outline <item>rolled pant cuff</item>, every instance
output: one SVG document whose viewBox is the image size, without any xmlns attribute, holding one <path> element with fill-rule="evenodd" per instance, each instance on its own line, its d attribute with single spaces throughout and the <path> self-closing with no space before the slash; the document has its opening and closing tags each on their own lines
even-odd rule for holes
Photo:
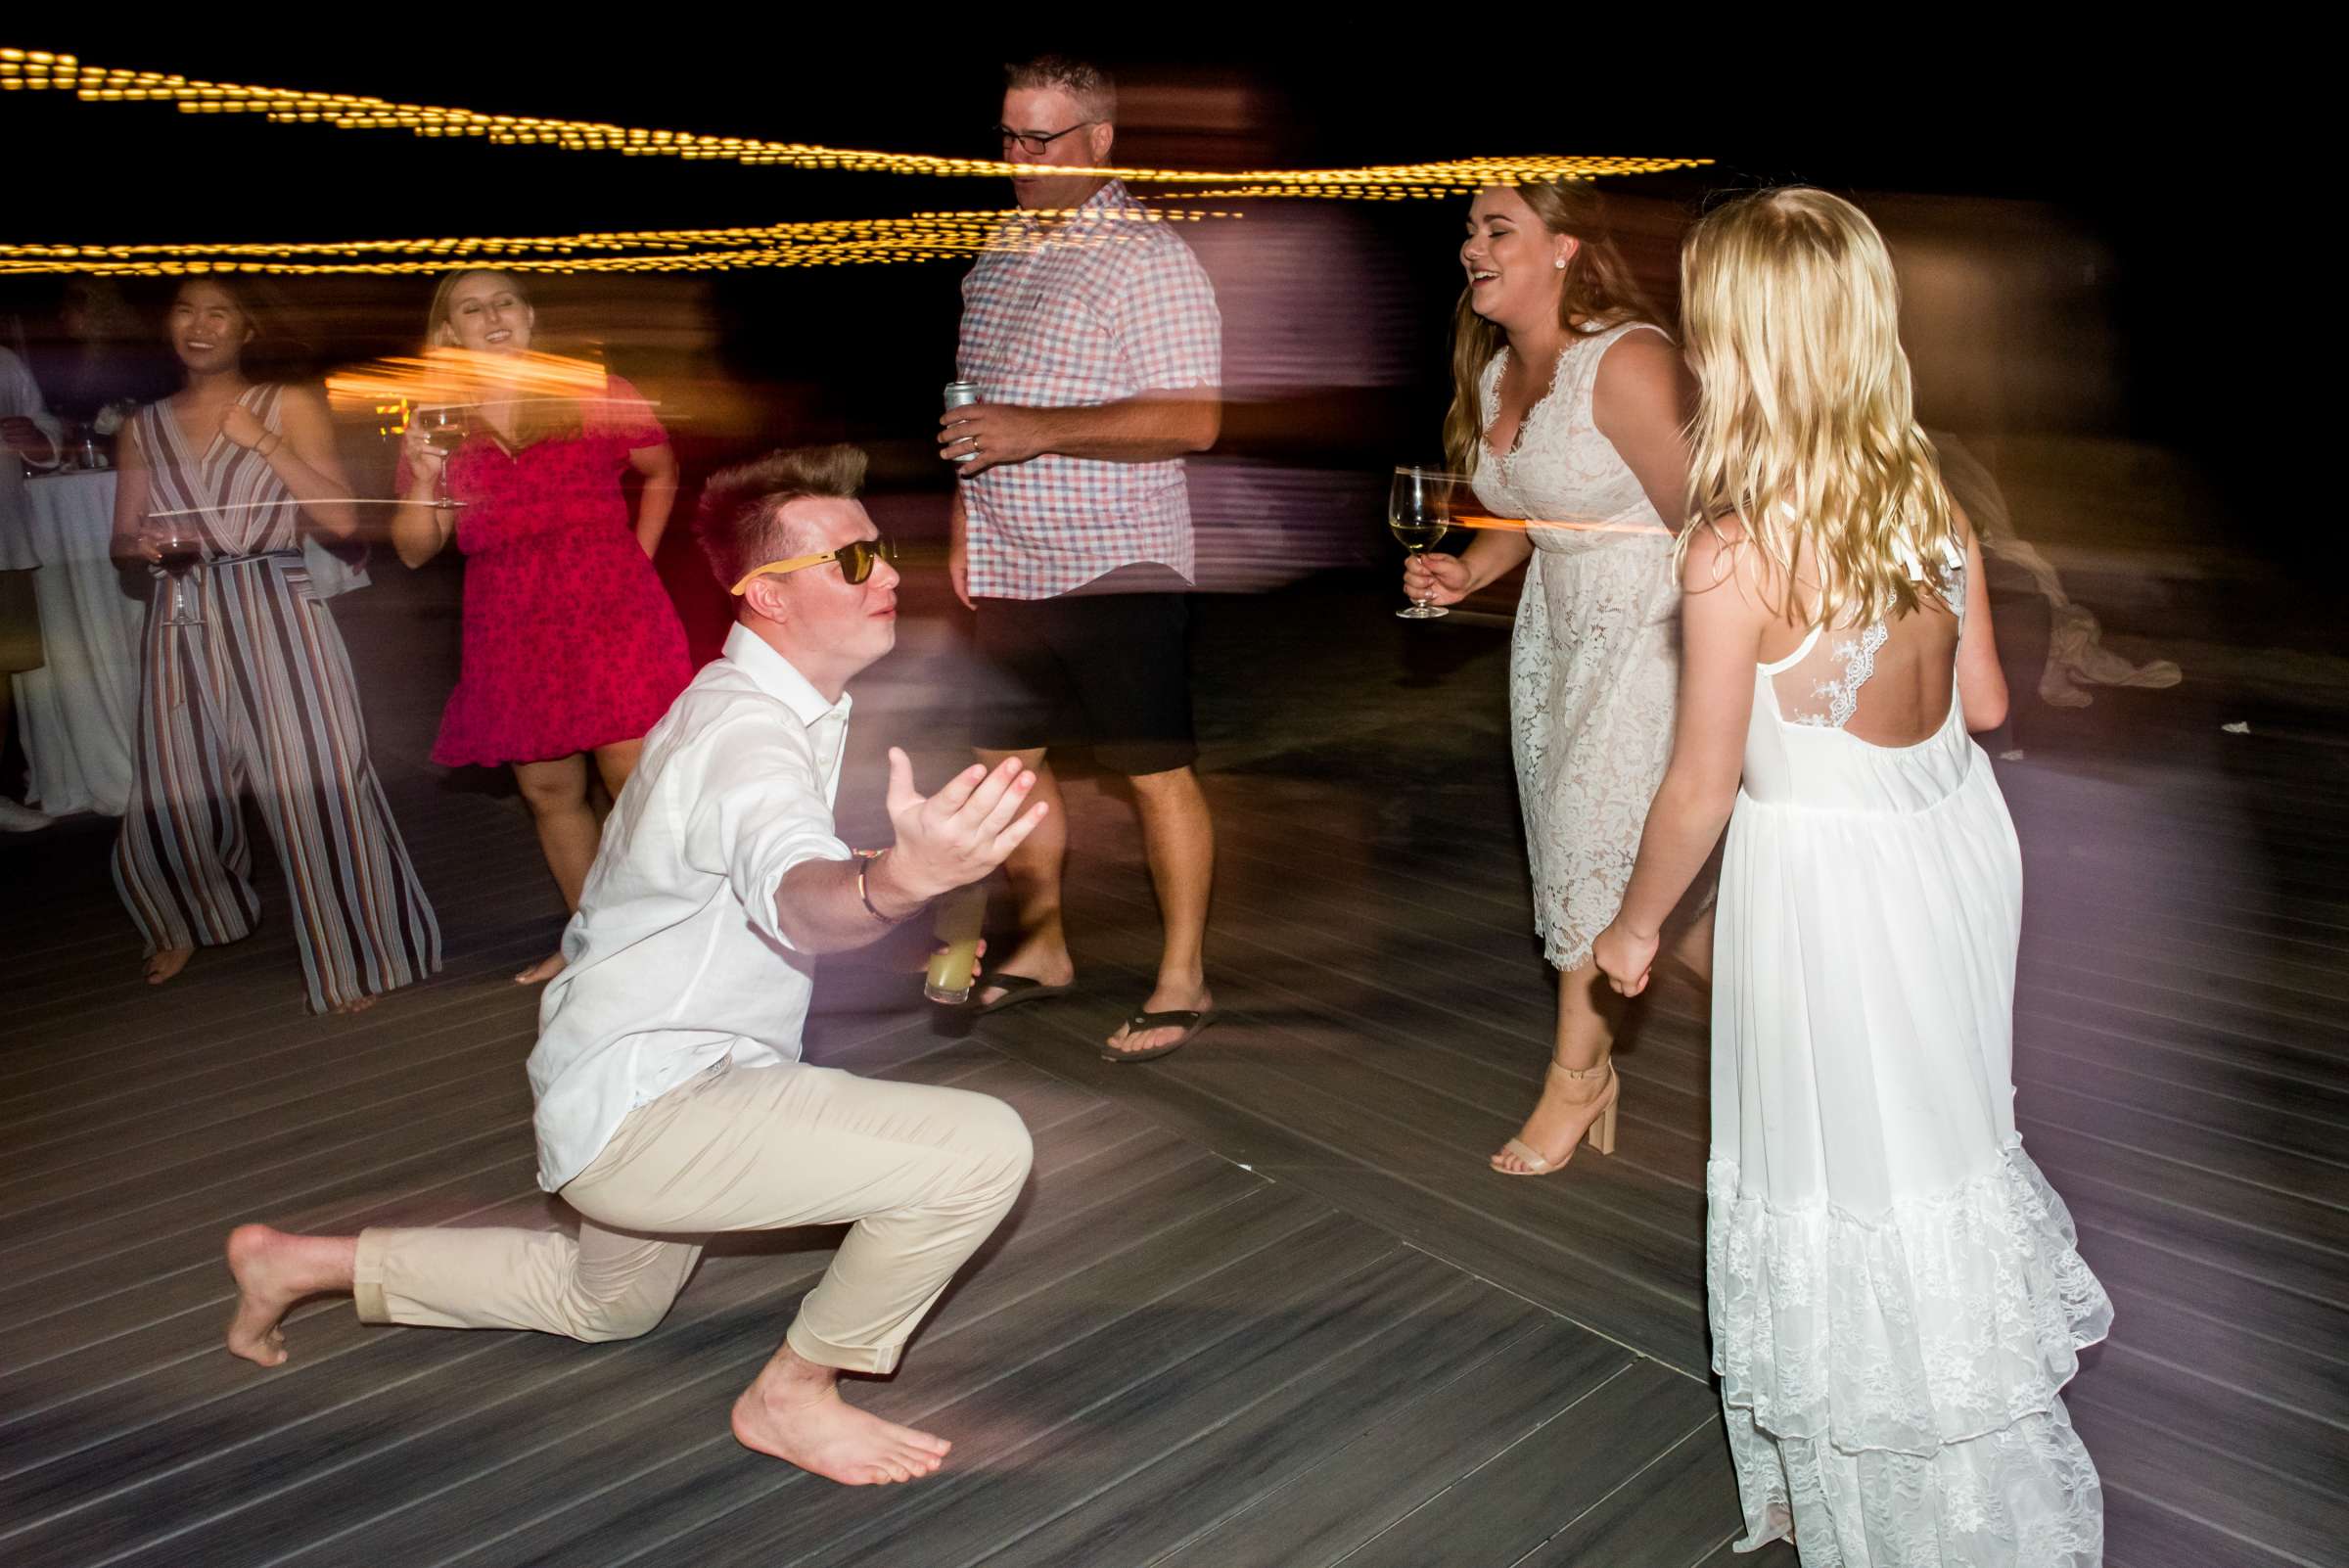
<svg viewBox="0 0 2349 1568">
<path fill-rule="evenodd" d="M 361 1321 L 372 1324 L 391 1324 L 395 1321 L 387 1305 L 383 1283 L 383 1251 L 379 1230 L 362 1228 L 357 1238 L 354 1270 L 353 1297 L 356 1314 Z"/>
<path fill-rule="evenodd" d="M 901 1345 L 877 1348 L 850 1348 L 830 1344 L 818 1338 L 806 1328 L 804 1318 L 796 1318 L 787 1332 L 786 1343 L 792 1351 L 809 1362 L 843 1370 L 873 1374 L 886 1374 L 894 1372 L 902 1351 Z"/>
</svg>

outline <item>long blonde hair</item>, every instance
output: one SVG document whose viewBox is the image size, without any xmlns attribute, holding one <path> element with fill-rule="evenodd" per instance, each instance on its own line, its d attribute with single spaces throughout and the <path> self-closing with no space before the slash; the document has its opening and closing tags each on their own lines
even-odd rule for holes
<svg viewBox="0 0 2349 1568">
<path fill-rule="evenodd" d="M 1598 192 L 1587 182 L 1546 182 L 1515 187 L 1549 234 L 1575 237 L 1581 244 L 1564 272 L 1559 302 L 1559 323 L 1584 336 L 1599 333 L 1630 320 L 1662 325 L 1611 237 Z M 1464 287 L 1454 307 L 1451 357 L 1454 395 L 1445 419 L 1443 437 L 1448 465 L 1456 475 L 1474 474 L 1482 446 L 1481 380 L 1487 366 L 1506 342 L 1505 331 L 1473 310 L 1472 289 Z"/>
<path fill-rule="evenodd" d="M 1898 287 L 1885 242 L 1866 216 L 1846 201 L 1815 188 L 1789 187 L 1747 195 L 1711 210 L 1689 233 L 1681 253 L 1681 323 L 1700 396 L 1691 438 L 1690 514 L 1700 527 L 1732 513 L 1788 587 L 1789 603 L 1775 608 L 1801 625 L 1873 623 L 1936 602 L 1950 576 L 1946 562 L 1963 543 L 1934 449 L 1913 417 L 1911 374 L 1898 335 Z M 1817 576 L 1820 592 L 1816 607 L 1792 603 L 1798 563 Z"/>
<path fill-rule="evenodd" d="M 453 322 L 453 298 L 456 288 L 469 277 L 484 276 L 501 278 L 533 318 L 533 342 L 536 338 L 534 299 L 522 277 L 495 266 L 466 266 L 444 273 L 438 283 L 426 317 L 425 351 L 428 356 L 437 348 L 457 346 L 457 335 Z M 541 395 L 519 400 L 515 417 L 514 443 L 519 447 L 541 439 L 578 435 L 584 423 L 583 406 L 574 399 Z"/>
</svg>

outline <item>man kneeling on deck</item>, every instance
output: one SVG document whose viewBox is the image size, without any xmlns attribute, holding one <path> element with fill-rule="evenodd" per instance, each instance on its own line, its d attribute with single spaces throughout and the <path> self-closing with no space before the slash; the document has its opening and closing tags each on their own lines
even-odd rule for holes
<svg viewBox="0 0 2349 1568">
<path fill-rule="evenodd" d="M 866 466 L 861 450 L 840 446 L 788 451 L 717 476 L 704 497 L 700 531 L 714 568 L 741 600 L 722 657 L 705 668 L 647 737 L 641 762 L 617 804 L 563 950 L 569 965 L 547 989 L 530 1071 L 542 1182 L 580 1214 L 579 1234 L 497 1228 L 368 1228 L 354 1237 L 301 1236 L 246 1224 L 226 1244 L 241 1295 L 227 1347 L 265 1366 L 286 1360 L 280 1317 L 305 1295 L 350 1291 L 367 1322 L 532 1329 L 595 1342 L 644 1334 L 661 1319 L 696 1263 L 706 1233 L 853 1222 L 824 1279 L 806 1295 L 779 1350 L 732 1407 L 733 1432 L 744 1445 L 846 1484 L 911 1480 L 935 1472 L 950 1445 L 853 1408 L 838 1396 L 838 1371 L 891 1372 L 914 1327 L 1014 1202 L 1031 1165 L 1031 1139 L 1014 1111 L 994 1099 L 954 1089 L 867 1080 L 800 1062 L 814 956 L 869 945 L 943 892 L 983 878 L 1028 836 L 1045 811 L 1016 761 L 988 773 L 974 766 L 927 800 L 914 792 L 907 757 L 892 749 L 887 804 L 897 842 L 876 858 L 858 859 L 834 834 L 832 816 L 851 704 L 843 687 L 894 645 L 897 573 L 856 492 Z"/>
</svg>

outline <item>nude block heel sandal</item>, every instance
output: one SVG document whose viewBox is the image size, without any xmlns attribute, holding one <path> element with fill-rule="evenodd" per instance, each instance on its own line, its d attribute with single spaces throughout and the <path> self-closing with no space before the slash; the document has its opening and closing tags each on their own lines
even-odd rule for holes
<svg viewBox="0 0 2349 1568">
<path fill-rule="evenodd" d="M 1580 1083 L 1604 1076 L 1610 1081 L 1600 1096 L 1601 1108 L 1587 1130 L 1581 1141 L 1587 1142 L 1599 1154 L 1611 1156 L 1615 1151 L 1617 1111 L 1620 1097 L 1620 1081 L 1614 1076 L 1611 1059 L 1584 1070 L 1569 1069 L 1553 1061 L 1548 1069 L 1551 1074 Z M 1553 1168 L 1549 1160 L 1521 1139 L 1511 1137 L 1504 1146 L 1505 1151 L 1514 1152 L 1529 1169 L 1523 1172 L 1500 1172 L 1511 1176 L 1543 1176 L 1562 1168 L 1565 1161 Z"/>
</svg>

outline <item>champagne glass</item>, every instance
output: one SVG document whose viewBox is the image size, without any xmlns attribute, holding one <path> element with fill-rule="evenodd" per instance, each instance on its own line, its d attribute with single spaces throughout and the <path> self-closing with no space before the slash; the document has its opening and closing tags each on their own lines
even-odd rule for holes
<svg viewBox="0 0 2349 1568">
<path fill-rule="evenodd" d="M 463 408 L 451 405 L 419 408 L 416 415 L 425 428 L 427 444 L 441 457 L 436 484 L 436 509 L 458 507 L 467 504 L 453 498 L 449 491 L 448 465 L 467 438 L 468 431 Z"/>
<path fill-rule="evenodd" d="M 1452 525 L 1454 481 L 1450 474 L 1413 467 L 1396 468 L 1389 505 L 1389 527 L 1396 539 L 1408 552 L 1416 556 L 1441 540 Z M 1435 619 L 1449 614 L 1447 609 L 1422 599 L 1395 613 L 1401 619 Z"/>
<path fill-rule="evenodd" d="M 191 625 L 203 623 L 199 608 L 188 587 L 187 575 L 203 561 L 203 543 L 192 517 L 150 516 L 148 538 L 168 580 L 169 598 L 164 624 Z"/>
</svg>

